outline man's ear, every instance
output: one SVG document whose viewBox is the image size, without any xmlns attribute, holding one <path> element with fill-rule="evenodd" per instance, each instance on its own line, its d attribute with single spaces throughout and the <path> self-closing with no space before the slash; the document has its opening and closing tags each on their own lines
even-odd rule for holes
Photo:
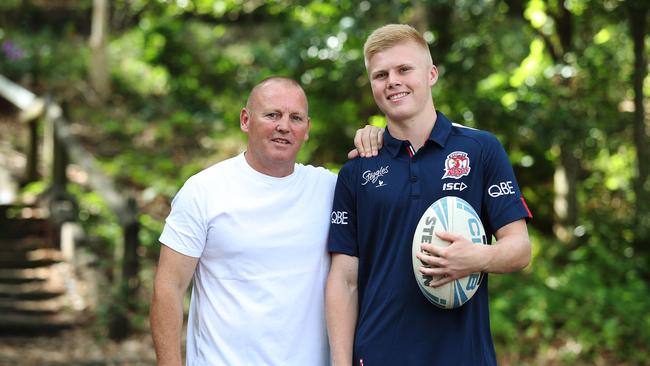
<svg viewBox="0 0 650 366">
<path fill-rule="evenodd" d="M 434 65 L 432 65 L 429 75 L 429 86 L 431 87 L 436 84 L 436 83 L 438 79 L 438 71 L 436 66 Z"/>
<path fill-rule="evenodd" d="M 304 141 L 307 141 L 309 138 L 309 131 L 311 127 L 311 120 L 308 116 L 307 118 L 308 123 L 308 127 L 306 131 L 305 132 Z"/>
<path fill-rule="evenodd" d="M 250 113 L 246 108 L 242 108 L 240 112 L 240 128 L 243 132 L 247 133 L 249 131 Z"/>
</svg>

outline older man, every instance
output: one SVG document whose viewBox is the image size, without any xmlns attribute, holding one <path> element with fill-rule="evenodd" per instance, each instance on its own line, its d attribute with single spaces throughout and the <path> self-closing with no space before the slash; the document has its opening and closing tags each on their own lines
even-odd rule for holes
<svg viewBox="0 0 650 366">
<path fill-rule="evenodd" d="M 162 244 L 151 310 L 151 325 L 159 365 L 180 365 L 182 361 L 180 342 L 183 322 L 183 297 L 192 278 L 193 286 L 189 312 L 186 357 L 187 365 L 329 365 L 329 357 L 324 310 L 324 286 L 330 263 L 326 245 L 336 175 L 323 168 L 296 164 L 296 154 L 309 135 L 310 123 L 306 94 L 297 82 L 283 77 L 271 77 L 255 86 L 240 114 L 240 128 L 249 135 L 246 152 L 205 169 L 189 179 L 175 197 L 160 240 Z M 367 131 L 355 139 L 358 144 L 363 140 L 368 147 L 376 145 L 377 130 Z"/>
</svg>

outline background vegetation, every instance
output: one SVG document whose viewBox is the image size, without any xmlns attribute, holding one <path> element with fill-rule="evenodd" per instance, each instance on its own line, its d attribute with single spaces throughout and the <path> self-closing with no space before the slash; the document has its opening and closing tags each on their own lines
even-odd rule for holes
<svg viewBox="0 0 650 366">
<path fill-rule="evenodd" d="M 640 0 L 420 0 L 308 1 L 220 0 L 86 0 L 4 0 L 0 5 L 0 73 L 41 95 L 49 94 L 64 105 L 80 139 L 101 160 L 104 170 L 137 195 L 141 213 L 143 304 L 138 315 L 144 325 L 153 264 L 158 254 L 158 236 L 171 199 L 184 180 L 197 171 L 242 149 L 244 138 L 238 127 L 238 114 L 250 87 L 263 77 L 280 73 L 302 81 L 308 93 L 313 124 L 311 137 L 298 160 L 335 169 L 343 163 L 355 130 L 366 123 L 383 124 L 383 118 L 374 104 L 363 65 L 362 42 L 372 29 L 390 22 L 409 22 L 425 34 L 441 76 L 433 90 L 436 107 L 458 123 L 495 132 L 507 150 L 526 198 L 535 216 L 530 226 L 534 250 L 533 264 L 521 274 L 491 276 L 492 326 L 501 364 L 649 365 L 650 307 L 649 285 L 650 273 L 648 147 L 649 138 L 647 58 L 648 2 Z M 117 225 L 96 195 L 83 189 L 83 178 L 78 178 L 82 221 L 110 247 L 119 236 Z"/>
</svg>

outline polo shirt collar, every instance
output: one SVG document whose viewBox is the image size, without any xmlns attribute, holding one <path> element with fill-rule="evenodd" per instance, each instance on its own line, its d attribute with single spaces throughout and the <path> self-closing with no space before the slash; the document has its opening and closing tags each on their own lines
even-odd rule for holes
<svg viewBox="0 0 650 366">
<path fill-rule="evenodd" d="M 444 148 L 446 142 L 451 132 L 452 126 L 451 122 L 442 112 L 436 111 L 437 117 L 436 121 L 428 139 L 428 140 Z M 393 157 L 397 157 L 399 153 L 407 148 L 407 142 L 402 140 L 397 139 L 391 135 L 387 127 L 384 134 L 384 147 Z"/>
</svg>

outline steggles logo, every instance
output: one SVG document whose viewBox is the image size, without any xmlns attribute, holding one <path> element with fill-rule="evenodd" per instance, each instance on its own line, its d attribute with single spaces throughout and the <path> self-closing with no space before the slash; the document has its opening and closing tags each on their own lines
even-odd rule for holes
<svg viewBox="0 0 650 366">
<path fill-rule="evenodd" d="M 373 172 L 369 170 L 366 171 L 361 175 L 364 180 L 361 185 L 366 185 L 370 181 L 373 185 L 376 184 L 375 187 L 381 187 L 387 185 L 379 178 L 388 173 L 389 169 L 388 170 L 389 166 L 385 166 L 380 168 Z"/>
</svg>

